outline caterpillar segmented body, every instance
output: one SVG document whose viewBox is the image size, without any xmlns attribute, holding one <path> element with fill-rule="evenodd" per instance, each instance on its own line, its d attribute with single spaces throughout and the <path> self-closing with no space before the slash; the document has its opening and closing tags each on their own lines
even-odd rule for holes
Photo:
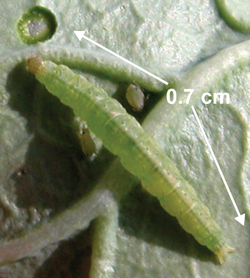
<svg viewBox="0 0 250 278">
<path fill-rule="evenodd" d="M 105 91 L 89 82 L 83 77 L 76 74 L 64 65 L 57 65 L 49 61 L 44 61 L 38 57 L 31 57 L 27 62 L 29 70 L 35 75 L 37 80 L 45 85 L 49 92 L 56 96 L 65 104 L 71 107 L 76 115 L 86 122 L 89 128 L 97 137 L 101 138 L 105 147 L 115 154 L 119 156 L 124 167 L 133 174 L 139 177 L 144 188 L 151 194 L 159 199 L 161 205 L 168 213 L 177 218 L 180 224 L 187 232 L 192 234 L 199 243 L 206 246 L 217 255 L 220 263 L 222 263 L 225 255 L 234 250 L 227 245 L 222 235 L 221 229 L 212 217 L 209 210 L 205 205 L 197 196 L 193 188 L 181 175 L 179 171 L 174 164 L 163 152 L 160 146 L 147 134 L 136 120 L 126 112 L 119 102 L 109 97 Z"/>
</svg>

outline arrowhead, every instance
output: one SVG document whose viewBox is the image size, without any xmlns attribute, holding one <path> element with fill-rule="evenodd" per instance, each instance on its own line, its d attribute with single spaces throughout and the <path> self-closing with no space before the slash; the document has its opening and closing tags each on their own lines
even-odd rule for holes
<svg viewBox="0 0 250 278">
<path fill-rule="evenodd" d="M 84 37 L 85 31 L 74 31 L 74 32 L 77 37 L 80 42 L 83 37 Z"/>
<path fill-rule="evenodd" d="M 243 215 L 239 215 L 238 217 L 235 217 L 235 220 L 239 222 L 240 224 L 244 226 L 245 222 L 245 214 L 241 214 Z"/>
</svg>

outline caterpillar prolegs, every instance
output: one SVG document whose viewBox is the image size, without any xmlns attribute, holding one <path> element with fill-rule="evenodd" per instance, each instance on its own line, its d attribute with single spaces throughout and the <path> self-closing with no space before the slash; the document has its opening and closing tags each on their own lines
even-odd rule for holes
<svg viewBox="0 0 250 278">
<path fill-rule="evenodd" d="M 134 175 L 139 177 L 144 188 L 151 194 L 159 199 L 161 205 L 168 213 L 177 218 L 180 224 L 187 232 L 192 234 L 199 243 L 206 246 L 217 255 L 219 262 L 222 263 L 226 254 L 235 250 L 228 246 L 223 237 L 221 229 L 212 217 L 209 210 L 205 205 L 197 196 L 193 188 L 181 175 L 179 171 L 174 164 L 163 152 L 161 148 L 143 129 L 136 119 L 127 113 L 118 101 L 109 97 L 105 91 L 86 80 L 83 76 L 76 74 L 65 66 L 55 64 L 50 61 L 44 61 L 38 57 L 31 57 L 27 62 L 29 71 L 35 74 L 37 80 L 45 85 L 49 92 L 58 97 L 62 103 L 71 107 L 76 115 L 86 122 L 90 130 L 103 141 L 104 146 L 113 153 L 119 156 L 124 167 Z"/>
</svg>

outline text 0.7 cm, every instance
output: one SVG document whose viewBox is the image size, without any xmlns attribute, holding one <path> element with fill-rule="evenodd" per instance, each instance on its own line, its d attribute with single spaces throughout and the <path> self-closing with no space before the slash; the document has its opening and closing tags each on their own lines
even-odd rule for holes
<svg viewBox="0 0 250 278">
<path fill-rule="evenodd" d="M 223 103 L 229 104 L 230 102 L 230 95 L 226 92 L 221 92 L 213 93 L 205 92 L 207 93 L 203 93 L 201 97 L 201 101 L 205 104 L 225 104 Z M 189 102 L 194 91 L 194 89 L 184 89 L 184 93 L 188 93 L 185 101 L 179 100 L 178 102 L 177 97 L 177 93 L 175 89 L 170 89 L 167 91 L 166 98 L 167 102 L 170 104 L 175 104 L 176 102 L 180 104 L 184 103 L 185 104 L 189 104 Z"/>
</svg>

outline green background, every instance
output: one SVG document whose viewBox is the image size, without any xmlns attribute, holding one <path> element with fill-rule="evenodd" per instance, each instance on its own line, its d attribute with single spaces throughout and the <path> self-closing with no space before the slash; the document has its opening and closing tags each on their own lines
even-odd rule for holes
<svg viewBox="0 0 250 278">
<path fill-rule="evenodd" d="M 2 266 L 0 272 L 7 277 L 87 277 L 91 266 L 91 278 L 102 277 L 163 277 L 249 277 L 249 232 L 250 176 L 249 131 L 250 123 L 249 66 L 250 56 L 247 29 L 232 30 L 219 14 L 215 1 L 141 1 L 61 1 L 20 1 L 13 3 L 4 0 L 1 7 L 0 46 L 0 212 L 1 260 L 8 253 L 13 263 Z M 236 249 L 235 253 L 229 254 L 222 266 L 218 265 L 213 254 L 199 244 L 180 227 L 176 219 L 168 215 L 161 207 L 156 199 L 145 192 L 137 179 L 123 169 L 118 159 L 101 147 L 101 141 L 95 138 L 98 148 L 97 156 L 93 159 L 86 158 L 82 153 L 75 133 L 75 120 L 70 110 L 46 92 L 26 70 L 25 59 L 34 54 L 38 54 L 69 66 L 98 84 L 122 102 L 140 122 L 146 116 L 143 126 L 161 145 L 166 153 L 172 158 L 183 175 L 195 188 L 200 198 L 206 203 L 214 217 L 221 226 L 229 244 Z M 86 30 L 89 37 L 124 57 L 166 80 L 178 93 L 178 100 L 187 100 L 183 88 L 194 88 L 195 92 L 189 105 L 177 103 L 173 106 L 167 103 L 163 93 L 150 95 L 143 114 L 136 114 L 125 104 L 124 95 L 127 84 L 134 79 L 124 81 L 122 70 L 130 76 L 130 68 L 85 40 L 79 42 L 73 30 Z M 40 44 L 29 46 L 21 42 L 16 27 L 19 18 L 31 7 L 36 5 L 46 7 L 55 15 L 58 25 L 55 35 L 49 40 Z M 219 175 L 191 109 L 191 105 L 195 106 L 229 186 L 241 213 L 246 213 L 246 222 L 244 227 L 234 220 L 237 215 Z M 230 104 L 203 105 L 199 99 L 203 92 L 229 92 L 231 100 Z M 242 8 L 244 0 L 238 12 L 247 27 L 247 19 Z M 85 66 L 77 62 L 82 59 L 88 60 Z M 236 1 L 227 1 L 230 8 Z M 116 74 L 117 65 L 123 69 Z M 153 93 L 160 90 L 152 88 Z M 8 240 L 11 245 L 4 245 Z"/>
</svg>

